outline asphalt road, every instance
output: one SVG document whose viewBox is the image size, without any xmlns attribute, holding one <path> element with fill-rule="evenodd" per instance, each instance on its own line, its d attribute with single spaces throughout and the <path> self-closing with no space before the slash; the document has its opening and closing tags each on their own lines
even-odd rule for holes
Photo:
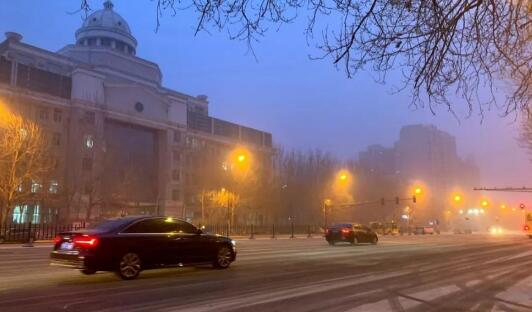
<svg viewBox="0 0 532 312">
<path fill-rule="evenodd" d="M 320 238 L 309 239 L 247 240 L 237 241 L 238 258 L 229 270 L 216 270 L 208 267 L 167 269 L 142 272 L 140 278 L 134 281 L 121 281 L 113 273 L 101 273 L 91 276 L 83 276 L 78 271 L 48 266 L 48 246 L 25 248 L 4 245 L 0 247 L 0 312 L 57 311 L 321 311 L 532 311 L 532 240 L 522 236 L 493 237 L 481 235 L 439 235 L 441 236 L 383 237 L 378 245 L 340 246 L 329 246 Z"/>
</svg>

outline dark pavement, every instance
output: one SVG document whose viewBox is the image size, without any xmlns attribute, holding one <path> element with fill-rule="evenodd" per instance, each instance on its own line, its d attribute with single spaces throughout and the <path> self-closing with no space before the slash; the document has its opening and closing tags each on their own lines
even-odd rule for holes
<svg viewBox="0 0 532 312">
<path fill-rule="evenodd" d="M 237 242 L 238 258 L 229 270 L 216 270 L 209 267 L 169 269 L 142 272 L 140 278 L 134 281 L 122 281 L 110 272 L 85 276 L 74 270 L 48 266 L 49 247 L 41 245 L 33 248 L 6 245 L 0 246 L 0 311 L 187 311 L 420 311 L 532 311 L 532 240 L 520 235 L 493 237 L 486 235 L 438 235 L 440 236 L 382 237 L 378 245 L 330 246 L 320 238 L 241 240 Z"/>
</svg>

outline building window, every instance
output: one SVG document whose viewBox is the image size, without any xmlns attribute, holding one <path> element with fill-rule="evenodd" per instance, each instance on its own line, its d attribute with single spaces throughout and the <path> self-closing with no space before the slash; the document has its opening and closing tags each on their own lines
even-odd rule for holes
<svg viewBox="0 0 532 312">
<path fill-rule="evenodd" d="M 26 223 L 27 219 L 28 207 L 27 205 L 18 205 L 14 207 L 13 212 L 13 223 L 19 224 Z"/>
<path fill-rule="evenodd" d="M 111 40 L 107 38 L 102 38 L 101 41 L 101 45 L 104 46 L 108 47 L 111 46 Z"/>
<path fill-rule="evenodd" d="M 175 201 L 180 201 L 180 190 L 178 189 L 173 189 L 172 192 L 172 200 Z"/>
<path fill-rule="evenodd" d="M 84 121 L 88 124 L 94 125 L 95 123 L 95 112 L 85 112 L 84 119 Z"/>
<path fill-rule="evenodd" d="M 40 223 L 40 205 L 36 205 L 34 206 L 33 207 L 33 212 L 32 221 L 30 221 L 34 224 L 36 224 Z"/>
<path fill-rule="evenodd" d="M 59 133 L 53 133 L 52 138 L 52 144 L 55 146 L 60 146 L 61 142 L 61 134 Z"/>
<path fill-rule="evenodd" d="M 85 171 L 91 171 L 92 169 L 93 163 L 92 158 L 91 158 L 85 157 L 87 158 L 83 158 L 82 163 L 82 169 Z"/>
<path fill-rule="evenodd" d="M 181 161 L 181 153 L 178 151 L 173 151 L 173 160 L 175 164 L 179 164 Z"/>
<path fill-rule="evenodd" d="M 59 185 L 57 180 L 51 180 L 50 183 L 49 189 L 49 193 L 57 194 Z"/>
<path fill-rule="evenodd" d="M 48 109 L 46 108 L 39 108 L 39 113 L 38 111 L 39 117 L 39 119 L 42 120 L 48 120 Z"/>
<path fill-rule="evenodd" d="M 58 123 L 62 122 L 62 111 L 58 109 L 54 109 L 53 116 L 53 120 Z"/>
<path fill-rule="evenodd" d="M 31 193 L 36 193 L 40 191 L 42 187 L 43 186 L 39 183 L 35 181 L 32 181 L 31 188 Z"/>
<path fill-rule="evenodd" d="M 180 179 L 180 173 L 179 169 L 174 169 L 172 172 L 172 180 L 177 181 L 181 180 Z"/>
<path fill-rule="evenodd" d="M 94 139 L 92 135 L 85 135 L 84 138 L 84 147 L 88 149 L 92 149 L 94 146 Z"/>
<path fill-rule="evenodd" d="M 181 132 L 176 130 L 174 130 L 174 142 L 177 143 L 181 143 Z"/>
</svg>

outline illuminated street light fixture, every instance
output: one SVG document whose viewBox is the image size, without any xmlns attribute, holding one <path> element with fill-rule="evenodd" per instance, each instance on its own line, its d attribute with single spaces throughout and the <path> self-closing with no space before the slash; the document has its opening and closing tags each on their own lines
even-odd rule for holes
<svg viewBox="0 0 532 312">
<path fill-rule="evenodd" d="M 419 195 L 423 192 L 422 191 L 421 187 L 416 187 L 414 191 L 414 193 L 417 195 Z"/>
<path fill-rule="evenodd" d="M 461 195 L 457 194 L 456 193 L 453 197 L 454 202 L 458 203 L 461 202 L 462 198 Z"/>
<path fill-rule="evenodd" d="M 504 204 L 501 204 L 500 207 L 501 209 L 505 209 L 508 207 Z"/>
<path fill-rule="evenodd" d="M 489 203 L 487 200 L 482 200 L 481 202 L 481 206 L 484 207 L 488 207 Z"/>
<path fill-rule="evenodd" d="M 238 162 L 242 163 L 243 162 L 246 160 L 246 156 L 243 154 L 239 154 L 237 158 Z"/>
</svg>

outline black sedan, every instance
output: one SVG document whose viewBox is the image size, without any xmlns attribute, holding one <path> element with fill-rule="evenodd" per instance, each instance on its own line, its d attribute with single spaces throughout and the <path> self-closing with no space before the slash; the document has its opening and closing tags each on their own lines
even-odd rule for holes
<svg viewBox="0 0 532 312">
<path fill-rule="evenodd" d="M 355 245 L 359 243 L 366 243 L 377 244 L 378 240 L 378 236 L 373 230 L 366 226 L 354 223 L 346 223 L 342 224 L 337 224 L 330 227 L 326 229 L 325 233 L 325 237 L 327 241 L 330 245 L 334 245 L 339 242 L 347 242 Z"/>
<path fill-rule="evenodd" d="M 88 230 L 62 233 L 56 236 L 53 250 L 50 256 L 52 265 L 57 265 L 79 269 L 85 274 L 93 274 L 97 271 L 114 271 L 122 278 L 127 280 L 137 278 L 141 270 L 156 268 L 210 263 L 216 268 L 223 269 L 228 268 L 236 257 L 235 242 L 229 238 L 205 233 L 191 224 L 184 221 L 168 217 L 128 217 L 108 220 Z"/>
</svg>

